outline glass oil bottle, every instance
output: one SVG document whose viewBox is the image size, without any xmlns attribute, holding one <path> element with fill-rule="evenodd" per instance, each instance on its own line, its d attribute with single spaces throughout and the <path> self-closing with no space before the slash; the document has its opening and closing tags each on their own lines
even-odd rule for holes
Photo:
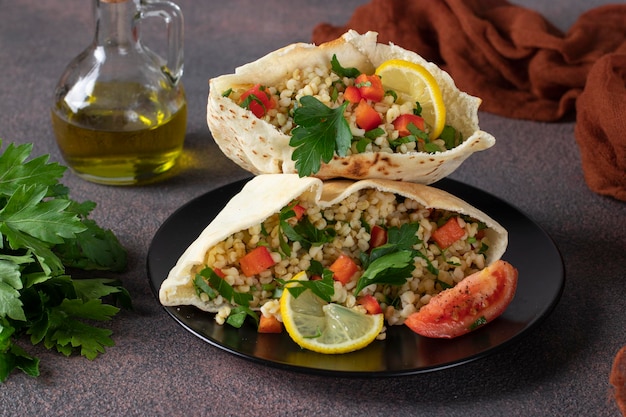
<svg viewBox="0 0 626 417">
<path fill-rule="evenodd" d="M 67 165 L 79 176 L 89 181 L 112 185 L 129 185 L 149 183 L 161 179 L 175 164 L 183 149 L 187 119 L 187 107 L 184 89 L 180 80 L 183 72 L 183 18 L 179 7 L 172 2 L 160 0 L 92 0 L 95 23 L 95 34 L 92 44 L 68 65 L 56 86 L 51 114 L 53 128 L 58 146 Z M 164 18 L 167 29 L 167 58 L 163 59 L 142 44 L 140 36 L 141 21 L 148 17 Z"/>
</svg>

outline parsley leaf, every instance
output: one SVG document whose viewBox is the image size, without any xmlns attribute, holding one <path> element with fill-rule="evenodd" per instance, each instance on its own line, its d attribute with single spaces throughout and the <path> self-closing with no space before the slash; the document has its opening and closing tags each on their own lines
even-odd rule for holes
<svg viewBox="0 0 626 417">
<path fill-rule="evenodd" d="M 440 138 L 444 141 L 446 149 L 451 149 L 459 145 L 462 141 L 462 137 L 460 133 L 457 136 L 457 131 L 453 126 L 445 125 L 443 130 L 441 134 L 440 133 Z"/>
<path fill-rule="evenodd" d="M 316 228 L 306 216 L 293 226 L 286 222 L 281 222 L 281 228 L 286 237 L 290 240 L 300 242 L 303 248 L 308 250 L 313 246 L 318 246 L 332 241 L 336 234 L 335 230 L 331 228 L 321 230 Z"/>
<path fill-rule="evenodd" d="M 101 299 L 93 299 L 86 302 L 80 299 L 64 300 L 60 305 L 52 308 L 42 320 L 46 321 L 45 334 L 33 335 L 32 340 L 43 339 L 44 346 L 49 349 L 53 348 L 68 357 L 75 347 L 80 347 L 81 354 L 91 360 L 95 359 L 99 353 L 105 353 L 105 346 L 113 346 L 114 342 L 110 337 L 113 331 L 92 326 L 81 320 L 109 321 L 120 309 L 110 305 L 102 304 Z M 40 329 L 44 329 L 43 325 Z"/>
<path fill-rule="evenodd" d="M 416 255 L 424 260 L 425 260 L 427 266 L 426 267 L 427 270 L 436 277 L 438 276 L 439 272 L 439 271 L 431 262 L 426 255 L 425 256 L 422 252 L 416 251 Z"/>
<path fill-rule="evenodd" d="M 482 326 L 488 322 L 484 316 L 481 316 L 473 323 L 469 326 L 469 330 L 474 330 Z"/>
<path fill-rule="evenodd" d="M 220 295 L 233 304 L 249 307 L 249 303 L 252 299 L 252 295 L 247 293 L 242 293 L 238 292 L 229 284 L 214 272 L 210 267 L 206 267 L 197 274 L 196 281 L 198 280 L 198 275 L 207 279 L 209 285 L 213 289 Z M 214 298 L 215 294 L 208 294 L 210 298 Z"/>
<path fill-rule="evenodd" d="M 439 150 L 437 146 L 431 143 L 428 134 L 424 131 L 415 126 L 416 125 L 412 123 L 407 124 L 407 128 L 411 134 L 406 136 L 400 137 L 394 140 L 389 141 L 390 146 L 394 149 L 401 145 L 405 143 L 416 142 L 420 142 L 424 143 L 424 147 L 427 152 L 435 152 Z M 432 146 L 436 146 L 434 150 L 431 150 Z"/>
<path fill-rule="evenodd" d="M 88 215 L 96 204 L 90 201 L 79 203 L 69 198 L 69 189 L 59 182 L 67 167 L 48 161 L 49 155 L 29 159 L 33 144 L 9 145 L 0 155 L 0 382 L 4 382 L 15 368 L 31 376 L 39 376 L 39 359 L 32 357 L 17 344 L 21 338 L 28 335 L 33 346 L 42 342 L 45 347 L 69 356 L 77 350 L 90 360 L 105 351 L 105 347 L 114 345 L 110 330 L 98 327 L 95 323 L 110 320 L 121 309 L 102 300 L 106 297 L 126 308 L 132 308 L 129 294 L 117 280 L 96 278 L 74 279 L 66 273 L 66 268 L 122 271 L 126 265 L 126 251 L 111 231 L 100 228 Z"/>
<path fill-rule="evenodd" d="M 95 203 L 89 202 L 77 203 L 72 201 L 66 211 L 74 213 L 80 218 L 85 230 L 77 234 L 75 239 L 65 241 L 61 244 L 55 246 L 55 252 L 60 256 L 65 266 L 87 270 L 108 270 L 120 272 L 127 266 L 127 253 L 111 230 L 105 230 L 99 227 L 96 222 L 87 217 L 95 207 Z"/>
<path fill-rule="evenodd" d="M 341 157 L 345 157 L 351 145 L 352 135 L 349 125 L 343 115 L 348 103 L 343 103 L 340 107 L 332 109 L 325 105 L 313 96 L 305 96 L 300 99 L 300 105 L 294 110 L 294 122 L 297 126 L 293 129 L 289 145 L 295 148 L 292 157 L 300 177 L 304 177 L 318 172 L 322 162 L 327 163 L 332 159 L 335 153 Z"/>
<path fill-rule="evenodd" d="M 330 302 L 331 298 L 334 293 L 334 287 L 333 272 L 327 269 L 323 269 L 318 261 L 312 261 L 310 270 L 308 271 L 309 275 L 317 275 L 321 277 L 321 279 L 311 280 L 291 280 L 287 281 L 283 280 L 278 280 L 283 287 L 288 283 L 294 283 L 297 285 L 292 285 L 285 288 L 296 298 L 307 289 L 312 291 L 313 293 L 326 302 Z M 321 273 L 318 271 L 321 269 Z"/>
<path fill-rule="evenodd" d="M 400 250 L 385 255 L 372 261 L 359 279 L 355 291 L 355 296 L 364 288 L 369 285 L 376 283 L 381 283 L 393 285 L 403 285 L 415 267 L 413 260 L 414 258 L 413 251 L 407 250 Z"/>
<path fill-rule="evenodd" d="M 48 163 L 49 156 L 45 155 L 37 157 L 25 162 L 32 150 L 33 144 L 16 145 L 10 143 L 5 150 L 0 156 L 0 195 L 9 197 L 14 193 L 17 188 L 26 183 L 33 184 L 39 184 L 42 186 L 54 186 L 64 173 L 66 168 L 56 163 Z"/>
<path fill-rule="evenodd" d="M 199 272 L 194 279 L 193 284 L 198 294 L 205 293 L 212 299 L 220 295 L 228 301 L 235 305 L 226 321 L 229 324 L 234 327 L 239 328 L 243 325 L 246 317 L 252 318 L 258 326 L 259 316 L 248 306 L 253 297 L 251 294 L 237 292 L 234 288 L 218 275 L 210 267 L 206 267 Z"/>
<path fill-rule="evenodd" d="M 420 242 L 417 232 L 419 228 L 419 223 L 408 223 L 403 225 L 399 228 L 395 227 L 388 229 L 388 239 L 386 243 L 371 250 L 369 254 L 363 252 L 360 258 L 364 271 L 362 275 L 357 282 L 354 292 L 356 296 L 363 289 L 372 284 L 381 284 L 400 285 L 404 284 L 415 268 L 414 259 L 419 252 L 412 247 Z"/>
<path fill-rule="evenodd" d="M 336 54 L 333 54 L 333 56 L 331 59 L 331 70 L 336 74 L 341 77 L 354 78 L 358 77 L 362 73 L 358 69 L 353 67 L 345 68 L 340 64 Z"/>
</svg>

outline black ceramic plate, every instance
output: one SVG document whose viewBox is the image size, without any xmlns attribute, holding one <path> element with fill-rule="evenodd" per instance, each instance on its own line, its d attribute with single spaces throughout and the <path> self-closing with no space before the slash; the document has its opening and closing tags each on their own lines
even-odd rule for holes
<svg viewBox="0 0 626 417">
<path fill-rule="evenodd" d="M 246 323 L 241 329 L 217 325 L 213 319 L 213 315 L 192 307 L 164 307 L 167 312 L 188 331 L 212 345 L 245 358 L 268 365 L 300 371 L 346 376 L 392 376 L 422 373 L 459 365 L 485 356 L 517 340 L 550 314 L 560 297 L 564 284 L 564 269 L 560 253 L 549 236 L 539 226 L 513 206 L 483 191 L 450 179 L 444 179 L 433 185 L 456 195 L 488 214 L 509 231 L 509 245 L 503 258 L 519 269 L 519 280 L 516 296 L 503 315 L 487 325 L 467 335 L 451 340 L 428 339 L 417 335 L 404 326 L 389 326 L 385 341 L 375 341 L 365 348 L 356 352 L 338 355 L 324 355 L 302 349 L 291 340 L 286 332 L 279 334 L 259 334 L 251 324 Z M 153 292 L 158 300 L 158 289 L 181 254 L 223 207 L 232 196 L 239 192 L 247 180 L 241 180 L 207 193 L 187 203 L 170 216 L 157 232 L 150 246 L 147 261 L 148 275 Z"/>
</svg>

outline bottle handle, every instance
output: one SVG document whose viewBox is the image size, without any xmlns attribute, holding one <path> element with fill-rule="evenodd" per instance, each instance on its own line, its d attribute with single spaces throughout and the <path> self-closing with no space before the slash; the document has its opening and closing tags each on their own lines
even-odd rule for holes
<svg viewBox="0 0 626 417">
<path fill-rule="evenodd" d="M 140 19 L 147 17 L 160 17 L 165 21 L 167 32 L 167 55 L 165 64 L 161 66 L 161 69 L 174 85 L 178 83 L 183 73 L 183 55 L 183 17 L 182 12 L 178 5 L 168 0 L 140 0 L 140 13 L 141 11 Z"/>
</svg>

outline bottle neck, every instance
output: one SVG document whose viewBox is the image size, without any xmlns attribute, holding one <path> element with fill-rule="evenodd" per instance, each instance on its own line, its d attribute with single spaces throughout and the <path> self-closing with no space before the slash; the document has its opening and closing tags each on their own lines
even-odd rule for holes
<svg viewBox="0 0 626 417">
<path fill-rule="evenodd" d="M 107 47 L 119 47 L 124 48 L 137 42 L 139 38 L 139 28 L 136 22 L 137 6 L 133 0 L 93 0 L 95 23 L 96 27 L 94 40 L 97 45 Z"/>
</svg>

